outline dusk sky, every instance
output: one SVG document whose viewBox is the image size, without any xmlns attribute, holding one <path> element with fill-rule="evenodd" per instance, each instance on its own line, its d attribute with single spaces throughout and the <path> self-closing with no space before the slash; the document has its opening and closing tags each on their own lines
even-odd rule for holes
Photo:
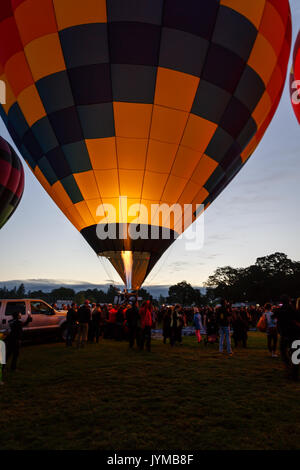
<svg viewBox="0 0 300 470">
<path fill-rule="evenodd" d="M 261 143 L 244 168 L 205 213 L 205 242 L 202 250 L 186 252 L 183 240 L 177 240 L 161 259 L 144 284 L 161 285 L 169 285 L 185 280 L 194 285 L 202 285 L 217 267 L 229 265 L 236 267 L 242 267 L 254 263 L 257 257 L 264 256 L 278 251 L 286 253 L 290 258 L 300 261 L 300 248 L 299 244 L 300 222 L 299 212 L 300 196 L 300 130 L 290 103 L 288 80 L 277 112 Z M 119 283 L 120 279 L 108 262 L 100 261 L 81 235 L 65 217 L 32 174 L 23 159 L 26 176 L 25 193 L 17 210 L 12 218 L 0 232 L 0 257 L 1 261 L 0 282 L 15 279 L 51 279 L 66 282 L 80 281 L 103 284 L 113 279 Z M 293 19 L 293 45 L 300 26 L 300 9 L 299 0 L 290 0 Z M 0 135 L 12 142 L 2 122 L 0 126 Z"/>
</svg>

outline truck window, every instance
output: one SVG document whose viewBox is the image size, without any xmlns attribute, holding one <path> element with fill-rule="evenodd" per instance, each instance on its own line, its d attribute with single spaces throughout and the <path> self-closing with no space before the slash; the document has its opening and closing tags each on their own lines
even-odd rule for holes
<svg viewBox="0 0 300 470">
<path fill-rule="evenodd" d="M 25 302 L 12 301 L 8 301 L 10 302 L 7 302 L 5 313 L 5 316 L 11 316 L 15 313 L 20 313 L 25 316 L 26 310 Z"/>
<path fill-rule="evenodd" d="M 39 314 L 49 314 L 50 311 L 51 313 L 51 308 L 47 305 L 42 302 L 38 301 L 35 301 L 31 302 L 31 313 L 32 315 Z"/>
</svg>

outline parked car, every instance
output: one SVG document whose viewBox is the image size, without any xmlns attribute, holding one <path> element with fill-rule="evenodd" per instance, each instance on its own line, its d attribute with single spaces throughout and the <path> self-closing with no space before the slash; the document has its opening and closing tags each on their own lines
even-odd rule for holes
<svg viewBox="0 0 300 470">
<path fill-rule="evenodd" d="M 22 321 L 25 322 L 30 314 L 33 320 L 23 329 L 24 333 L 24 339 L 37 337 L 41 337 L 43 335 L 56 335 L 63 339 L 66 337 L 66 312 L 58 311 L 54 309 L 44 301 L 39 299 L 0 299 L 0 330 L 6 330 L 9 328 L 8 324 L 15 312 L 21 313 Z"/>
</svg>

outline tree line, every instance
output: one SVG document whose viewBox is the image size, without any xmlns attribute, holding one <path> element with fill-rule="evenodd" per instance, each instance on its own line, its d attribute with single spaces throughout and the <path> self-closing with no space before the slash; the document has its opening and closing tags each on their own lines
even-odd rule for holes
<svg viewBox="0 0 300 470">
<path fill-rule="evenodd" d="M 233 302 L 247 302 L 255 301 L 260 304 L 271 301 L 275 302 L 279 301 L 281 296 L 285 294 L 295 299 L 300 297 L 300 262 L 293 261 L 287 257 L 284 253 L 277 252 L 264 257 L 257 258 L 256 263 L 245 268 L 235 268 L 228 266 L 217 269 L 214 274 L 209 277 L 206 283 L 207 291 L 206 297 L 211 300 L 218 298 L 225 298 Z"/>
<path fill-rule="evenodd" d="M 222 297 L 232 302 L 254 302 L 262 304 L 268 301 L 276 302 L 280 300 L 281 295 L 286 294 L 293 298 L 300 298 L 300 262 L 293 261 L 283 253 L 278 252 L 264 257 L 258 258 L 254 264 L 244 268 L 235 268 L 228 266 L 217 268 L 205 283 L 206 293 L 202 294 L 200 289 L 194 288 L 186 281 L 170 286 L 166 297 L 161 296 L 157 302 L 146 289 L 139 289 L 139 296 L 146 300 L 150 300 L 157 305 L 178 303 L 185 306 L 196 305 L 204 305 L 216 302 Z M 119 290 L 111 284 L 106 292 L 99 289 L 89 289 L 76 292 L 71 288 L 61 287 L 54 289 L 48 293 L 39 290 L 26 292 L 24 284 L 10 290 L 6 288 L 0 288 L 0 298 L 38 298 L 52 304 L 58 299 L 73 301 L 81 305 L 86 298 L 95 303 L 112 303 Z"/>
<path fill-rule="evenodd" d="M 78 292 L 71 288 L 61 287 L 53 289 L 51 292 L 45 292 L 41 290 L 31 291 L 26 292 L 24 284 L 22 284 L 18 287 L 14 287 L 13 289 L 7 289 L 6 287 L 0 288 L 0 299 L 23 299 L 27 298 L 34 299 L 40 299 L 45 301 L 50 304 L 54 303 L 58 300 L 63 300 L 71 302 L 75 302 L 80 305 L 88 298 L 92 303 L 113 303 L 115 298 L 119 291 L 114 285 L 110 285 L 106 292 L 100 289 L 92 289 L 82 290 Z M 153 299 L 149 292 L 145 289 L 140 289 L 139 296 L 146 300 L 153 300 Z"/>
<path fill-rule="evenodd" d="M 300 298 L 300 262 L 289 259 L 287 255 L 283 253 L 278 252 L 264 257 L 257 258 L 254 264 L 244 268 L 235 268 L 230 266 L 220 267 L 209 277 L 205 284 L 206 290 L 206 294 L 201 294 L 200 290 L 194 288 L 185 281 L 177 284 L 169 288 L 168 297 L 160 297 L 159 304 L 170 304 L 179 303 L 182 305 L 204 305 L 217 303 L 220 299 L 224 298 L 233 303 L 238 302 L 245 302 L 263 304 L 267 302 L 279 302 L 282 295 L 288 295 L 294 299 Z"/>
</svg>

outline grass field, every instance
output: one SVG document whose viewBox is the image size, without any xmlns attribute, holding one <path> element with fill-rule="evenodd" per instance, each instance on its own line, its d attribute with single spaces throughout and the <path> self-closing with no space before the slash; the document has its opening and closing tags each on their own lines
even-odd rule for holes
<svg viewBox="0 0 300 470">
<path fill-rule="evenodd" d="M 249 350 L 237 349 L 233 357 L 219 355 L 215 345 L 198 347 L 195 343 L 195 338 L 184 338 L 184 346 L 173 348 L 154 340 L 152 353 L 129 351 L 127 344 L 106 340 L 80 350 L 67 348 L 61 343 L 24 346 L 21 353 L 20 368 L 16 373 L 8 372 L 5 385 L 0 388 L 1 411 L 0 416 L 0 449 L 103 449 L 107 450 L 142 449 L 168 450 L 177 449 L 187 450 L 236 449 L 299 449 L 300 419 L 299 393 L 300 385 L 287 381 L 281 360 L 268 357 L 265 346 L 266 340 L 265 335 L 258 333 L 249 333 Z"/>
</svg>

